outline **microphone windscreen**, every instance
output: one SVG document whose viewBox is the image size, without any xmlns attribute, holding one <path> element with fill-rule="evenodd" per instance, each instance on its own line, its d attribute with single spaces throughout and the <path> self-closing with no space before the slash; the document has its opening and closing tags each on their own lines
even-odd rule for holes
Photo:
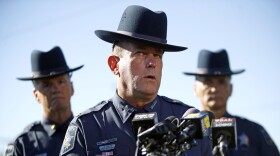
<svg viewBox="0 0 280 156">
<path fill-rule="evenodd" d="M 143 131 L 153 126 L 154 126 L 154 124 L 158 122 L 158 120 L 157 113 L 155 112 L 150 112 L 148 113 L 141 113 L 135 114 L 135 115 L 132 120 L 132 124 L 135 135 L 137 136 L 139 128 L 140 128 L 141 131 Z"/>
<path fill-rule="evenodd" d="M 210 111 L 209 111 L 204 110 L 200 112 L 205 113 L 209 116 L 209 119 L 211 123 L 212 119 L 215 119 L 215 115 Z"/>
<path fill-rule="evenodd" d="M 183 115 L 182 118 L 186 117 L 187 115 L 200 112 L 198 109 L 191 107 L 193 108 L 188 109 Z"/>
<path fill-rule="evenodd" d="M 212 143 L 213 147 L 217 146 L 221 140 L 220 139 L 222 135 L 224 136 L 228 136 L 226 138 L 228 143 L 228 147 L 231 148 L 236 148 L 237 146 L 237 137 L 236 122 L 235 118 L 221 118 L 219 119 L 214 119 L 213 118 L 211 127 Z"/>
</svg>

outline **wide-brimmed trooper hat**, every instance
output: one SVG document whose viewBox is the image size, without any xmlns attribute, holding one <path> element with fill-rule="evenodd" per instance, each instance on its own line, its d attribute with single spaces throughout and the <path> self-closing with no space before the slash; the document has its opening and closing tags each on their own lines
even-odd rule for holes
<svg viewBox="0 0 280 156">
<path fill-rule="evenodd" d="M 195 72 L 182 72 L 186 75 L 205 76 L 218 76 L 229 75 L 239 74 L 245 71 L 245 69 L 235 70 L 231 70 L 227 52 L 225 49 L 222 49 L 215 52 L 214 52 L 207 50 L 201 50 L 199 54 L 198 60 L 197 71 Z"/>
<path fill-rule="evenodd" d="M 32 77 L 21 77 L 16 79 L 21 80 L 33 80 L 47 78 L 57 76 L 75 71 L 83 67 L 83 65 L 80 66 L 75 68 L 69 68 L 67 64 L 62 51 L 60 47 L 56 46 L 50 50 L 46 52 L 37 50 L 32 51 L 31 56 L 31 57 Z"/>
<path fill-rule="evenodd" d="M 127 7 L 123 13 L 118 28 L 116 32 L 103 30 L 96 30 L 95 33 L 99 38 L 107 42 L 112 43 L 116 41 L 124 41 L 131 40 L 140 41 L 149 44 L 153 46 L 162 48 L 165 51 L 169 51 L 171 52 L 182 51 L 188 48 L 186 47 L 178 46 L 167 44 L 167 17 L 165 13 L 161 11 L 154 12 L 142 6 L 133 5 Z"/>
</svg>

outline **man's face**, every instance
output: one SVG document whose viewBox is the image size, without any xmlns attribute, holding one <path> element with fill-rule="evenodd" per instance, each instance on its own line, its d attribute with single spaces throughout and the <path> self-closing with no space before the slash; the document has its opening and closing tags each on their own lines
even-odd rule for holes
<svg viewBox="0 0 280 156">
<path fill-rule="evenodd" d="M 45 78 L 40 80 L 37 80 L 37 84 L 34 90 L 34 94 L 37 101 L 42 104 L 45 113 L 53 113 L 61 111 L 70 110 L 70 100 L 73 93 L 74 92 L 72 84 L 68 75 L 64 73 L 64 75 L 49 78 Z"/>
<path fill-rule="evenodd" d="M 125 92 L 130 95 L 143 96 L 156 95 L 159 89 L 161 81 L 163 62 L 162 64 L 163 50 L 161 49 L 147 46 L 143 44 L 127 42 L 123 42 L 120 46 L 123 50 L 118 64 L 119 66 L 119 76 L 121 84 L 123 87 Z"/>
<path fill-rule="evenodd" d="M 199 98 L 201 102 L 204 109 L 209 110 L 215 110 L 226 109 L 226 104 L 228 99 L 232 92 L 232 85 L 230 82 L 230 77 L 228 76 L 197 76 L 194 88 L 196 96 Z"/>
</svg>

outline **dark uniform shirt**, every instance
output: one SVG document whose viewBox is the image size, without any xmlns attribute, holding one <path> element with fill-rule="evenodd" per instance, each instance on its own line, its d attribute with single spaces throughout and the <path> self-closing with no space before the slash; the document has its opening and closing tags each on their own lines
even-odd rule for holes
<svg viewBox="0 0 280 156">
<path fill-rule="evenodd" d="M 279 152 L 276 146 L 271 138 L 264 128 L 260 125 L 256 123 L 243 118 L 237 116 L 233 116 L 227 113 L 223 116 L 225 117 L 232 118 L 236 118 L 237 136 L 237 149 L 229 149 L 229 150 L 226 155 L 229 156 L 280 156 Z"/>
<path fill-rule="evenodd" d="M 103 101 L 91 108 L 75 117 L 69 126 L 62 146 L 60 155 L 77 155 L 82 156 L 86 155 L 93 156 L 102 155 L 127 156 L 131 156 L 135 155 L 136 147 L 136 138 L 133 131 L 132 120 L 134 114 L 141 110 L 139 110 L 126 102 L 116 94 L 114 97 L 107 101 Z M 158 121 L 161 121 L 170 116 L 175 116 L 179 118 L 191 107 L 179 101 L 170 99 L 163 96 L 157 96 L 155 100 L 144 107 L 142 111 L 147 112 L 156 112 L 158 117 Z M 198 140 L 199 145 L 187 152 L 192 155 L 201 156 L 211 155 L 211 146 L 209 138 L 204 138 L 202 141 Z"/>
<path fill-rule="evenodd" d="M 9 144 L 5 153 L 5 155 L 22 156 L 55 156 L 59 155 L 59 154 L 61 147 L 67 128 L 69 124 L 73 118 L 73 116 L 71 116 L 64 124 L 60 125 L 57 124 L 49 120 L 45 119 L 41 121 L 37 121 L 27 126 L 21 134 L 16 138 L 14 142 Z"/>
</svg>

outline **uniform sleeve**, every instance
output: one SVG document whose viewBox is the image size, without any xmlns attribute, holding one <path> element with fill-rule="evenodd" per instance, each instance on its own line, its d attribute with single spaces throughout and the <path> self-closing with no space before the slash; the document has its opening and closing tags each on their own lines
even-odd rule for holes
<svg viewBox="0 0 280 156">
<path fill-rule="evenodd" d="M 259 135 L 258 134 L 260 141 L 260 155 L 263 156 L 280 156 L 279 151 L 277 147 L 272 139 L 267 132 L 263 127 L 259 125 L 258 131 Z"/>
<path fill-rule="evenodd" d="M 14 146 L 13 156 L 18 156 L 23 155 L 23 151 L 22 153 L 23 149 L 23 145 L 21 144 L 17 141 L 15 141 Z"/>
<path fill-rule="evenodd" d="M 24 155 L 24 149 L 28 149 L 29 148 L 29 144 L 24 144 L 24 141 L 22 140 L 26 139 L 24 137 L 20 137 L 16 139 L 13 144 L 14 147 L 13 152 L 13 156 L 20 156 Z"/>
<path fill-rule="evenodd" d="M 60 153 L 60 156 L 83 156 L 87 155 L 87 152 L 85 147 L 85 143 L 81 128 L 76 124 L 75 123 L 71 123 L 68 128 L 62 145 Z"/>
</svg>

